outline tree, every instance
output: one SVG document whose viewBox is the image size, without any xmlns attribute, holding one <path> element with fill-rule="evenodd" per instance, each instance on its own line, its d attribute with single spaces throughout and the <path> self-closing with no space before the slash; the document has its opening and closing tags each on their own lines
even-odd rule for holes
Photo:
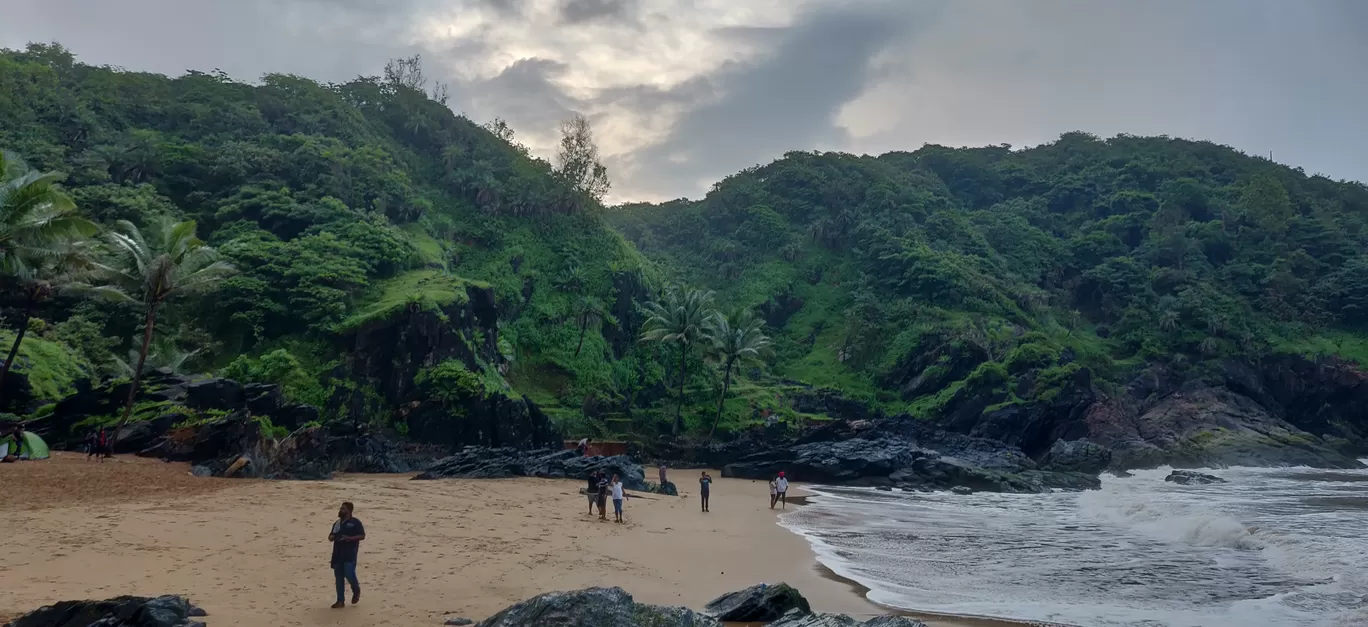
<svg viewBox="0 0 1368 627">
<path fill-rule="evenodd" d="M 759 359 L 770 352 L 771 341 L 763 332 L 763 321 L 755 317 L 751 310 L 742 310 L 729 318 L 719 312 L 710 317 L 706 325 L 707 338 L 711 344 L 709 348 L 710 355 L 723 366 L 724 379 L 715 419 L 708 436 L 711 439 L 720 421 L 728 391 L 733 367 L 746 362 Z"/>
<path fill-rule="evenodd" d="M 561 124 L 562 137 L 557 157 L 557 173 L 572 190 L 600 202 L 611 187 L 606 168 L 599 161 L 598 151 L 589 121 L 581 115 L 575 114 Z"/>
<path fill-rule="evenodd" d="M 578 298 L 576 303 L 577 319 L 579 326 L 579 336 L 575 356 L 580 355 L 587 329 L 602 322 L 607 314 L 606 309 L 600 299 L 589 295 L 583 295 Z"/>
<path fill-rule="evenodd" d="M 705 337 L 705 323 L 716 313 L 712 306 L 714 292 L 689 289 L 683 292 L 674 288 L 667 288 L 661 299 L 643 306 L 646 316 L 640 341 L 679 345 L 680 351 L 679 399 L 672 433 L 677 434 L 683 429 L 682 408 L 684 401 L 684 388 L 687 377 L 687 358 L 691 348 Z"/>
<path fill-rule="evenodd" d="M 54 172 L 44 173 L 30 170 L 15 157 L 0 152 L 0 272 L 22 295 L 22 313 L 13 343 L 0 370 L 0 392 L 17 355 L 36 307 L 53 296 L 73 279 L 72 273 L 87 265 L 89 248 L 80 238 L 92 236 L 98 231 L 96 225 L 80 216 L 72 200 L 54 186 L 64 176 Z"/>
<path fill-rule="evenodd" d="M 131 222 L 120 220 L 108 235 L 108 244 L 114 255 L 105 269 L 110 285 L 95 289 L 112 298 L 142 304 L 145 313 L 143 335 L 125 408 L 118 427 L 123 426 L 129 419 L 152 340 L 158 312 L 161 306 L 175 296 L 208 289 L 234 272 L 232 265 L 218 258 L 218 252 L 197 238 L 195 221 L 177 222 L 166 217 L 154 222 L 146 233 Z"/>
</svg>

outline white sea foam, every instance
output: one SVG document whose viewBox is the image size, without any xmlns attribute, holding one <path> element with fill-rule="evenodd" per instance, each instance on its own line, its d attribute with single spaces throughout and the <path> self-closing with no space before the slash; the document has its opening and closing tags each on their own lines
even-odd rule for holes
<svg viewBox="0 0 1368 627">
<path fill-rule="evenodd" d="M 822 563 L 838 574 L 867 586 L 872 601 L 899 608 L 1060 622 L 1093 627 L 1342 627 L 1368 625 L 1368 471 L 1236 468 L 1211 472 L 1229 483 L 1184 487 L 1162 481 L 1167 469 L 1140 472 L 1129 478 L 1105 478 L 1102 491 L 1034 495 L 893 493 L 862 489 L 822 488 L 809 505 L 786 514 L 780 523 L 808 538 Z"/>
</svg>

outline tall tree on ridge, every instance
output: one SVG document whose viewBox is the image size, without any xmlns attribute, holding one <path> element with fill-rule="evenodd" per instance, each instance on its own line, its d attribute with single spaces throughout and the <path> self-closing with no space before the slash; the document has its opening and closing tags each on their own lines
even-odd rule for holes
<svg viewBox="0 0 1368 627">
<path fill-rule="evenodd" d="M 661 299 L 642 306 L 647 316 L 641 336 L 641 341 L 678 345 L 680 349 L 679 398 L 672 432 L 677 435 L 683 430 L 682 407 L 684 400 L 684 388 L 687 377 L 687 357 L 692 347 L 705 338 L 705 322 L 716 313 L 712 306 L 714 295 L 713 291 L 688 290 L 683 292 L 673 288 L 667 288 Z"/>
</svg>

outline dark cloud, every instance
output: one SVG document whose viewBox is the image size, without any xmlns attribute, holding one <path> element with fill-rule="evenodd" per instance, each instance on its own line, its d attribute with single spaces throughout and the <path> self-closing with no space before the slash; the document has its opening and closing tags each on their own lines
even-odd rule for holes
<svg viewBox="0 0 1368 627">
<path fill-rule="evenodd" d="M 1032 145 L 1076 128 L 1105 135 L 1122 132 L 1207 138 L 1338 178 L 1368 179 L 1368 120 L 1361 111 L 1368 98 L 1368 0 L 1045 0 L 803 0 L 430 0 L 6 0 L 0 46 L 17 47 L 31 40 L 63 42 L 85 62 L 167 73 L 218 68 L 247 81 L 269 72 L 296 73 L 327 82 L 380 73 L 387 59 L 422 52 L 428 78 L 452 85 L 452 107 L 482 121 L 502 116 L 536 147 L 553 151 L 557 123 L 572 111 L 583 111 L 595 122 L 621 198 L 697 196 L 719 177 L 790 151 L 823 148 L 874 151 L 917 148 L 923 143 Z"/>
<path fill-rule="evenodd" d="M 788 28 L 749 31 L 756 36 L 777 41 L 773 52 L 752 63 L 731 63 L 711 77 L 712 92 L 721 96 L 683 115 L 665 141 L 621 160 L 634 172 L 634 184 L 640 188 L 664 191 L 667 195 L 696 194 L 703 180 L 714 180 L 792 150 L 810 149 L 817 144 L 840 144 L 846 133 L 834 125 L 834 116 L 842 105 L 859 94 L 865 85 L 871 58 L 899 33 L 905 12 L 888 10 L 888 5 L 867 3 L 863 8 L 815 11 Z M 729 36 L 744 37 L 748 32 L 733 28 Z"/>
<path fill-rule="evenodd" d="M 635 3 L 628 0 L 566 0 L 559 8 L 561 22 L 568 24 L 576 24 L 598 20 L 606 20 L 627 21 L 632 19 L 634 15 Z"/>
</svg>

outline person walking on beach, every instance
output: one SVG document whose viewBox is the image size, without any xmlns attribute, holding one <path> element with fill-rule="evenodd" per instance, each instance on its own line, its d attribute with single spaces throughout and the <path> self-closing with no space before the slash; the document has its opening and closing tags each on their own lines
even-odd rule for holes
<svg viewBox="0 0 1368 627">
<path fill-rule="evenodd" d="M 769 481 L 770 505 L 770 509 L 773 509 L 778 500 L 777 476 Z"/>
<path fill-rule="evenodd" d="M 345 582 L 349 582 L 353 592 L 351 604 L 358 604 L 360 594 L 356 568 L 360 542 L 365 539 L 365 531 L 361 522 L 353 516 L 354 507 L 351 502 L 343 502 L 338 512 L 338 519 L 333 525 L 328 537 L 333 543 L 331 562 L 335 577 L 337 600 L 331 607 L 335 609 L 345 607 Z"/>
<path fill-rule="evenodd" d="M 93 429 L 88 432 L 85 441 L 85 447 L 87 454 L 87 462 L 98 453 L 98 438 L 96 430 Z"/>
<path fill-rule="evenodd" d="M 618 475 L 614 474 L 612 477 L 610 489 L 615 511 L 615 523 L 623 523 L 623 502 L 624 498 L 623 485 Z"/>
<path fill-rule="evenodd" d="M 777 497 L 782 505 L 781 508 L 786 510 L 786 494 L 789 484 L 784 472 L 781 471 L 776 480 Z"/>
<path fill-rule="evenodd" d="M 667 483 L 667 467 L 665 463 L 661 462 L 658 467 L 659 477 L 659 485 L 662 489 Z"/>
<path fill-rule="evenodd" d="M 710 488 L 712 479 L 705 470 L 703 471 L 699 480 L 702 512 L 709 512 L 709 506 Z"/>
<path fill-rule="evenodd" d="M 594 514 L 594 509 L 598 496 L 600 476 L 600 471 L 592 471 L 588 477 L 586 494 L 588 498 L 589 510 L 590 515 Z"/>
<path fill-rule="evenodd" d="M 597 502 L 599 510 L 599 516 L 600 520 L 606 520 L 606 507 L 609 489 L 609 483 L 608 478 L 605 473 L 599 473 L 599 481 L 597 485 Z"/>
</svg>

